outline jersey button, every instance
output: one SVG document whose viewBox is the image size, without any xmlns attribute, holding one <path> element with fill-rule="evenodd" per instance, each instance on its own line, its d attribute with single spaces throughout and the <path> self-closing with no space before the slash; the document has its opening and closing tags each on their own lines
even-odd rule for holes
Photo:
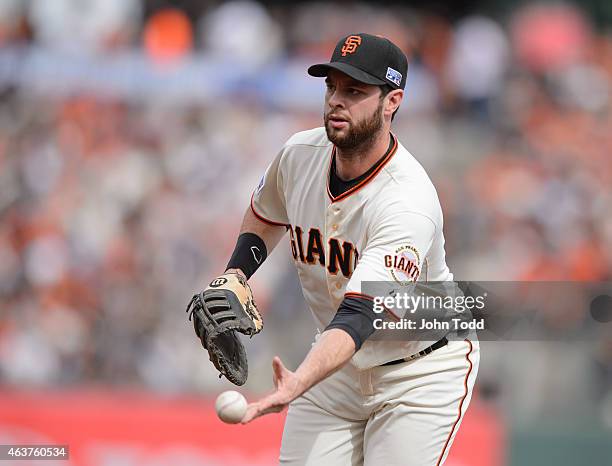
<svg viewBox="0 0 612 466">
<path fill-rule="evenodd" d="M 338 282 L 337 284 L 336 282 L 336 287 L 337 289 L 341 289 L 342 288 L 342 284 Z"/>
<path fill-rule="evenodd" d="M 337 231 L 338 227 L 338 226 L 337 224 L 333 224 L 332 227 L 332 229 L 333 231 Z"/>
</svg>

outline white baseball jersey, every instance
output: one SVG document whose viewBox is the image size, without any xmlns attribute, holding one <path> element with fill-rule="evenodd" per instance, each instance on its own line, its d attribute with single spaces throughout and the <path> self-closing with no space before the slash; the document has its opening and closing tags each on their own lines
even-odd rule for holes
<svg viewBox="0 0 612 466">
<path fill-rule="evenodd" d="M 251 209 L 261 221 L 289 227 L 291 249 L 306 301 L 314 316 L 318 328 L 322 330 L 330 323 L 345 295 L 362 295 L 362 281 L 449 281 L 453 279 L 445 261 L 442 211 L 435 188 L 420 163 L 394 138 L 393 147 L 376 169 L 362 182 L 334 198 L 329 189 L 330 167 L 335 149 L 322 127 L 298 133 L 291 137 L 270 165 L 252 196 Z M 431 345 L 432 341 L 377 341 L 368 339 L 350 361 L 359 369 L 367 369 L 386 362 L 411 355 Z"/>
</svg>

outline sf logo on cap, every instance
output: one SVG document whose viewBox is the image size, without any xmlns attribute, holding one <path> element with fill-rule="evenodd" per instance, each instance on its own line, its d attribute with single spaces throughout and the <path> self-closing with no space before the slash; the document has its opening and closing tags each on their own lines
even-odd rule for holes
<svg viewBox="0 0 612 466">
<path fill-rule="evenodd" d="M 347 56 L 345 55 L 354 53 L 363 40 L 360 36 L 352 35 L 346 38 L 344 45 L 341 50 L 342 52 L 342 56 Z"/>
</svg>

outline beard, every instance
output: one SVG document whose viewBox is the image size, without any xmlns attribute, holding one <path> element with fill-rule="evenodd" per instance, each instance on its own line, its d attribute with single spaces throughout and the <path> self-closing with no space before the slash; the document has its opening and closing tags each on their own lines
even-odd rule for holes
<svg viewBox="0 0 612 466">
<path fill-rule="evenodd" d="M 328 114 L 324 114 L 324 123 L 328 139 L 337 147 L 346 152 L 355 152 L 359 149 L 365 149 L 372 145 L 383 125 L 382 106 L 382 101 L 378 107 L 371 115 L 356 123 L 348 122 L 348 130 L 343 134 L 338 130 L 331 127 Z"/>
</svg>

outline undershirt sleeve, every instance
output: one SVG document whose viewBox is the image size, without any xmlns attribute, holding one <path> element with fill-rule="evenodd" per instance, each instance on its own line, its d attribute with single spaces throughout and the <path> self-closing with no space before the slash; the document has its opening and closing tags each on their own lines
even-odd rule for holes
<svg viewBox="0 0 612 466">
<path fill-rule="evenodd" d="M 377 317 L 373 310 L 373 301 L 364 297 L 350 296 L 345 296 L 334 317 L 325 330 L 336 328 L 341 329 L 347 332 L 355 342 L 355 351 L 358 351 L 362 345 L 374 331 L 373 321 Z"/>
</svg>

